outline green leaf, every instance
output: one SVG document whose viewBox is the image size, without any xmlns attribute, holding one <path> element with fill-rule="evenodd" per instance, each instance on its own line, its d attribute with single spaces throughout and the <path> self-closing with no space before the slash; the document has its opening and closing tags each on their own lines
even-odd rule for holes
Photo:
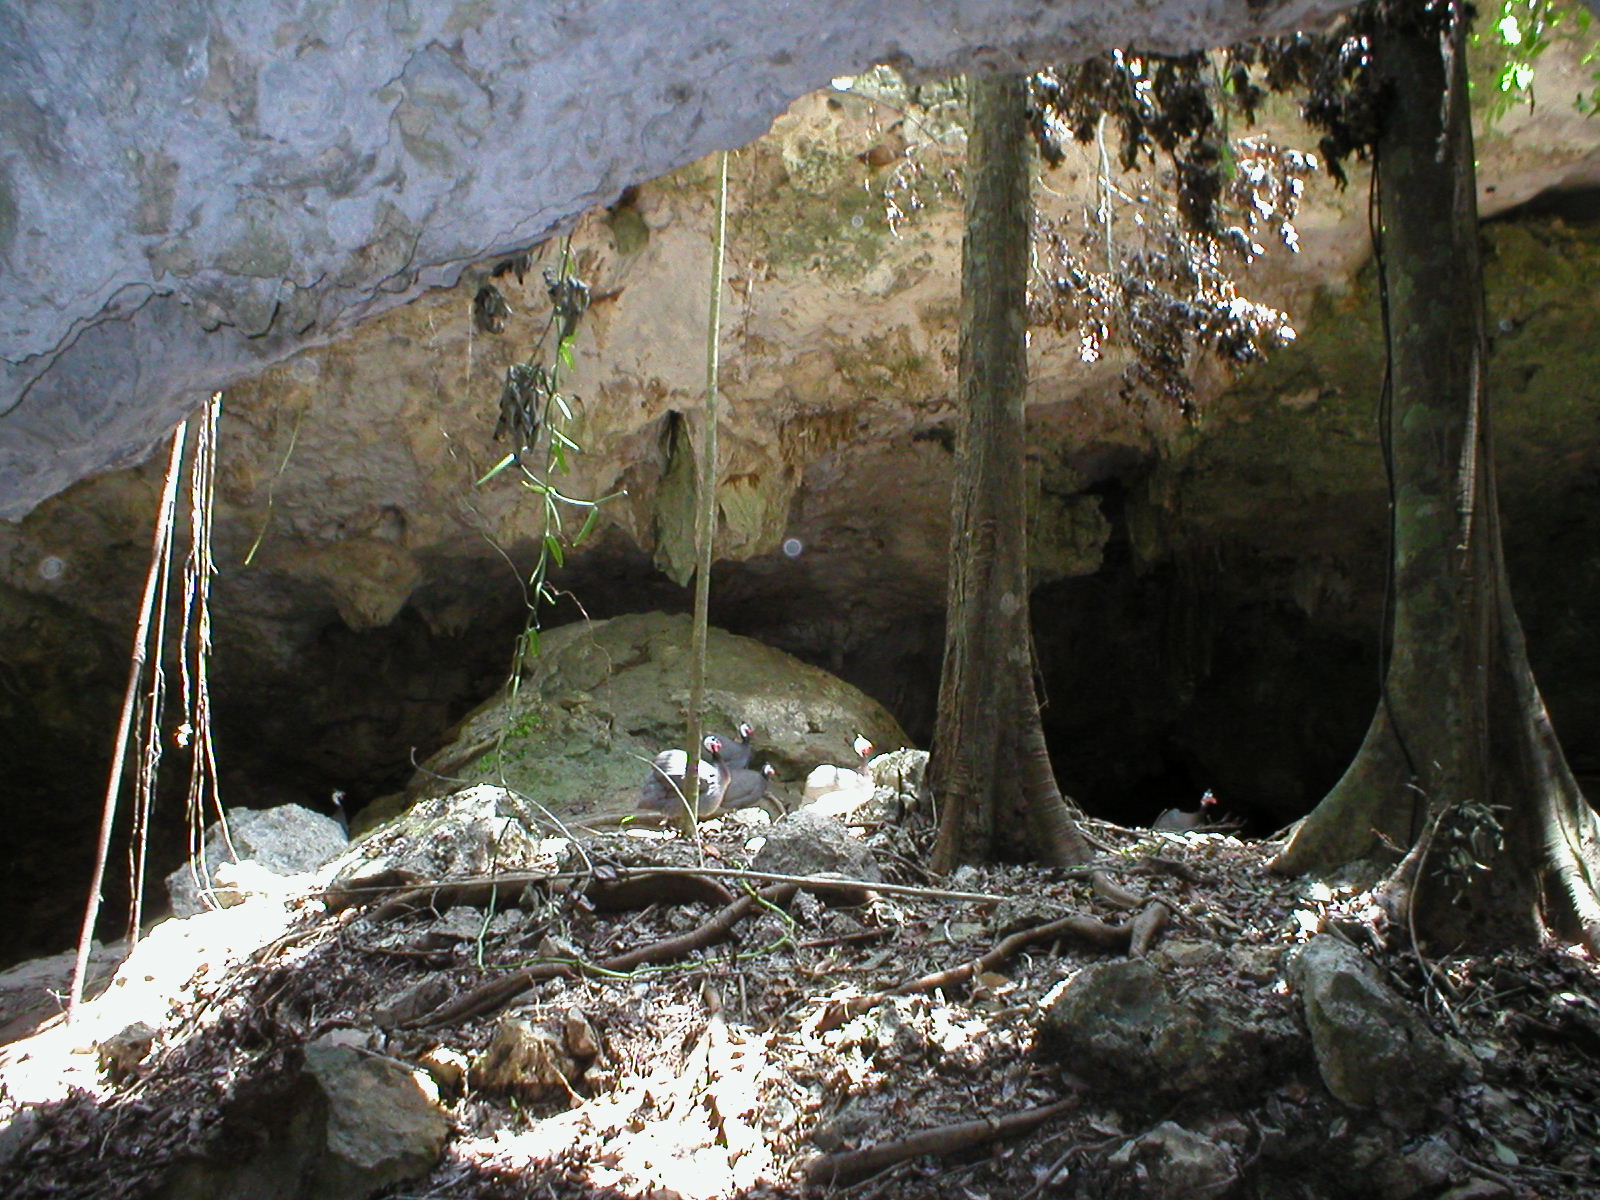
<svg viewBox="0 0 1600 1200">
<path fill-rule="evenodd" d="M 569 337 L 561 340 L 558 346 L 558 356 L 560 360 L 569 370 L 573 368 L 572 338 Z"/>
<path fill-rule="evenodd" d="M 516 461 L 516 454 L 509 453 L 485 474 L 475 482 L 474 486 L 481 486 L 496 476 Z"/>
<path fill-rule="evenodd" d="M 564 566 L 564 553 L 560 541 L 552 534 L 547 534 L 544 539 L 546 548 L 558 567 Z"/>
<path fill-rule="evenodd" d="M 573 544 L 578 545 L 582 543 L 595 526 L 599 513 L 598 505 L 591 505 L 578 533 L 573 539 Z"/>
<path fill-rule="evenodd" d="M 565 439 L 551 441 L 551 460 L 557 470 L 564 473 L 568 470 L 565 452 L 561 441 Z"/>
<path fill-rule="evenodd" d="M 564 418 L 570 421 L 573 419 L 573 414 L 563 395 L 559 392 L 554 392 L 552 397 L 560 410 Z"/>
</svg>

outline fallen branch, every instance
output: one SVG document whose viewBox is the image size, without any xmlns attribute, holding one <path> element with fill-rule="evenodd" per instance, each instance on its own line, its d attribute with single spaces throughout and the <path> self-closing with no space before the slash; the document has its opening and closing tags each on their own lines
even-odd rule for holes
<svg viewBox="0 0 1600 1200">
<path fill-rule="evenodd" d="M 602 972 L 619 974 L 626 973 L 644 964 L 668 961 L 721 940 L 750 911 L 759 907 L 775 906 L 782 907 L 791 901 L 797 889 L 792 885 L 777 885 L 752 893 L 745 893 L 695 930 L 606 960 L 598 966 Z"/>
<path fill-rule="evenodd" d="M 811 1161 L 805 1168 L 805 1177 L 810 1184 L 846 1186 L 910 1159 L 926 1155 L 950 1155 L 993 1141 L 1018 1136 L 1031 1130 L 1079 1103 L 1070 1097 L 1045 1106 L 995 1118 L 987 1118 L 944 1126 L 920 1132 L 899 1140 L 855 1150 L 825 1155 Z"/>
</svg>

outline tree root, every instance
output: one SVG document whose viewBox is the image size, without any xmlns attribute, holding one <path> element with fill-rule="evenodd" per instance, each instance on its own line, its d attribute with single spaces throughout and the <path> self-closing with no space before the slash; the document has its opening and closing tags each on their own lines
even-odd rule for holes
<svg viewBox="0 0 1600 1200">
<path fill-rule="evenodd" d="M 559 975 L 592 972 L 602 974 L 623 975 L 645 964 L 670 961 L 724 939 L 736 924 L 753 911 L 770 906 L 785 907 L 799 890 L 791 884 L 783 884 L 744 894 L 694 930 L 612 957 L 594 965 L 581 962 L 543 962 L 487 981 L 417 1019 L 403 1024 L 405 1028 L 434 1027 L 461 1022 L 497 1009 L 539 981 Z"/>
<path fill-rule="evenodd" d="M 517 872 L 420 883 L 414 880 L 403 883 L 373 884 L 360 890 L 331 888 L 322 897 L 331 912 L 388 896 L 370 914 L 374 919 L 385 920 L 414 911 L 456 905 L 480 907 L 490 903 L 498 888 L 503 895 L 528 886 L 558 886 L 596 877 L 593 871 Z M 648 876 L 662 877 L 681 876 L 772 884 L 781 883 L 801 885 L 809 891 L 866 898 L 874 893 L 969 903 L 982 906 L 994 906 L 1006 900 L 1002 895 L 858 880 L 842 876 L 803 876 L 720 867 L 606 867 L 608 884 Z"/>
<path fill-rule="evenodd" d="M 1047 1105 L 995 1118 L 987 1118 L 943 1126 L 917 1133 L 905 1138 L 860 1149 L 829 1154 L 812 1160 L 804 1169 L 807 1183 L 826 1186 L 845 1186 L 911 1159 L 925 1155 L 951 1155 L 991 1141 L 1022 1135 L 1079 1103 L 1074 1097 Z"/>
<path fill-rule="evenodd" d="M 1089 915 L 1074 914 L 1011 934 L 978 959 L 876 992 L 829 1004 L 817 1022 L 817 1031 L 824 1032 L 839 1027 L 847 1020 L 871 1009 L 891 997 L 924 993 L 958 986 L 1010 959 L 1027 946 L 1071 935 L 1095 948 L 1111 952 L 1130 952 L 1137 943 L 1141 952 L 1147 948 L 1166 921 L 1168 910 L 1164 903 L 1154 900 L 1147 909 L 1123 924 L 1113 925 Z"/>
</svg>

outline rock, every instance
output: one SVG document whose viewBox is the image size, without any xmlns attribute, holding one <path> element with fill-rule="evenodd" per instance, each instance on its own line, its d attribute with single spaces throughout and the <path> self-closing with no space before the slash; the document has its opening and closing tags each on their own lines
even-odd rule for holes
<svg viewBox="0 0 1600 1200">
<path fill-rule="evenodd" d="M 61 998 L 69 989 L 76 956 L 75 950 L 25 961 L 0 972 L 0 1046 L 26 1036 L 45 1021 L 59 1014 L 63 1008 Z M 107 945 L 95 941 L 91 946 L 88 971 L 84 990 L 85 998 L 97 997 L 110 981 L 127 952 L 125 941 Z"/>
<path fill-rule="evenodd" d="M 101 1067 L 112 1081 L 120 1081 L 133 1072 L 147 1057 L 157 1036 L 157 1030 L 144 1022 L 135 1022 L 98 1043 L 97 1050 Z"/>
<path fill-rule="evenodd" d="M 752 861 L 753 869 L 800 876 L 825 874 L 872 882 L 881 881 L 882 874 L 869 849 L 854 837 L 836 820 L 802 810 L 787 815 L 764 832 L 764 842 Z"/>
<path fill-rule="evenodd" d="M 430 973 L 417 981 L 401 988 L 380 1005 L 373 1008 L 370 1018 L 379 1026 L 389 1028 L 406 1025 L 434 1011 L 456 995 L 458 990 L 449 975 L 442 973 Z"/>
<path fill-rule="evenodd" d="M 1265 1059 L 1264 1036 L 1222 1009 L 1194 998 L 1174 999 L 1162 974 L 1148 961 L 1127 959 L 1087 965 L 1063 988 L 1039 1019 L 1038 1039 L 1041 1052 L 1058 1061 L 1112 1103 L 1136 1108 L 1167 1103 L 1176 1095 L 1194 1092 L 1233 1094 L 1246 1090 L 1261 1070 Z"/>
<path fill-rule="evenodd" d="M 563 1017 L 563 1038 L 566 1049 L 575 1059 L 590 1060 L 597 1058 L 601 1053 L 600 1039 L 587 1015 L 578 1007 L 569 1007 Z"/>
<path fill-rule="evenodd" d="M 499 1023 L 487 1048 L 473 1059 L 469 1073 L 469 1081 L 473 1087 L 532 1100 L 570 1094 L 572 1085 L 582 1072 L 565 1045 L 563 1036 L 524 1019 L 512 1018 Z"/>
<path fill-rule="evenodd" d="M 306 1047 L 306 1069 L 327 1098 L 327 1142 L 309 1196 L 315 1200 L 366 1197 L 390 1185 L 422 1175 L 437 1161 L 449 1132 L 449 1122 L 438 1106 L 438 1095 L 425 1075 L 385 1058 L 359 1052 L 349 1047 L 324 1044 L 320 1039 Z"/>
<path fill-rule="evenodd" d="M 1323 934 L 1310 940 L 1290 957 L 1287 976 L 1300 995 L 1320 1074 L 1332 1095 L 1349 1104 L 1380 1107 L 1408 1122 L 1415 1121 L 1433 1102 L 1463 1079 L 1466 1066 L 1445 1041 L 1429 1030 L 1418 1014 L 1385 985 L 1359 951 L 1341 939 Z"/>
<path fill-rule="evenodd" d="M 284 1200 L 361 1200 L 430 1171 L 442 1152 L 450 1127 L 431 1080 L 422 1072 L 325 1036 L 305 1046 L 303 1071 L 283 1082 L 234 1095 L 216 1125 L 207 1151 L 177 1163 L 159 1194 L 161 1200 L 226 1200 L 267 1195 Z"/>
<path fill-rule="evenodd" d="M 416 1057 L 416 1063 L 430 1075 L 441 1090 L 453 1094 L 458 1093 L 470 1069 L 469 1059 L 458 1050 L 443 1045 L 432 1047 Z"/>
<path fill-rule="evenodd" d="M 1106 1159 L 1112 1178 L 1111 1197 L 1205 1197 L 1209 1200 L 1221 1200 L 1234 1192 L 1240 1177 L 1232 1151 L 1206 1137 L 1167 1120 L 1146 1133 L 1123 1144 Z"/>
<path fill-rule="evenodd" d="M 663 175 L 702 154 L 756 138 L 790 100 L 836 75 L 893 60 L 932 79 L 964 70 L 976 54 L 1018 56 L 1013 61 L 1066 61 L 1155 32 L 1171 47 L 1220 44 L 1247 30 L 1288 29 L 1335 6 L 1303 0 L 1263 12 L 1239 0 L 1220 5 L 1174 0 L 1138 20 L 1103 6 L 996 3 L 976 25 L 912 0 L 861 0 L 817 13 L 797 32 L 762 9 L 700 0 L 624 13 L 598 0 L 574 0 L 556 37 L 547 12 L 500 0 L 480 0 L 468 16 L 445 0 L 328 5 L 289 0 L 259 23 L 214 0 L 172 9 L 162 0 L 129 0 L 120 21 L 81 21 L 51 6 L 17 10 L 0 41 L 0 109 L 20 114 L 0 125 L 0 256 L 7 260 L 0 311 L 8 362 L 0 393 L 0 517 L 13 518 L 77 478 L 140 455 L 192 407 L 192 399 L 459 275 L 463 263 L 522 249 L 562 231 L 583 210 L 614 202 L 622 185 Z M 97 263 L 93 280 L 63 266 L 70 261 Z M 579 114 L 614 114 L 598 128 Z M 516 188 L 498 181 L 520 171 Z"/>
<path fill-rule="evenodd" d="M 291 803 L 264 810 L 237 808 L 227 810 L 227 839 L 219 821 L 206 831 L 199 865 L 193 871 L 187 862 L 167 877 L 166 882 L 174 916 L 185 917 L 217 907 L 230 907 L 252 892 L 269 890 L 273 880 L 313 871 L 344 850 L 348 842 L 344 831 L 334 819 Z M 254 869 L 237 870 L 244 863 L 253 864 Z"/>
<path fill-rule="evenodd" d="M 329 904 L 342 907 L 361 898 L 366 888 L 406 885 L 424 881 L 501 873 L 555 869 L 559 854 L 570 844 L 563 840 L 544 841 L 529 831 L 533 817 L 527 805 L 503 788 L 479 784 L 454 793 L 419 801 L 403 814 L 352 846 L 337 864 L 325 896 Z"/>
<path fill-rule="evenodd" d="M 1438 1200 L 1509 1200 L 1513 1195 L 1512 1191 L 1503 1184 L 1485 1179 L 1474 1179 L 1439 1195 Z"/>
<path fill-rule="evenodd" d="M 563 818 L 632 809 L 653 756 L 683 738 L 691 623 L 686 615 L 636 614 L 565 626 L 543 635 L 539 656 L 529 661 L 515 701 L 498 697 L 465 718 L 451 743 L 425 763 L 407 796 L 430 796 L 442 790 L 439 778 L 496 781 L 536 798 Z M 760 643 L 713 629 L 708 633 L 704 726 L 730 730 L 746 719 L 756 727 L 755 758 L 775 764 L 781 779 L 800 779 L 804 768 L 848 749 L 857 732 L 883 744 L 903 745 L 906 735 L 881 705 L 832 675 Z M 501 729 L 507 733 L 502 749 L 495 748 Z"/>
<path fill-rule="evenodd" d="M 1424 1193 L 1431 1194 L 1464 1171 L 1461 1158 L 1442 1137 L 1431 1137 L 1397 1155 L 1390 1155 L 1374 1165 L 1371 1171 L 1375 1192 L 1388 1200 L 1409 1200 Z"/>
<path fill-rule="evenodd" d="M 869 762 L 869 770 L 877 788 L 891 790 L 897 797 L 914 804 L 922 788 L 929 756 L 929 751 L 907 747 L 903 747 L 876 755 Z"/>
<path fill-rule="evenodd" d="M 849 786 L 823 794 L 819 798 L 802 800 L 799 808 L 836 819 L 848 825 L 884 823 L 902 824 L 921 811 L 920 791 L 928 760 L 928 751 L 907 747 L 874 756 L 867 765 L 872 788 L 861 793 Z M 845 772 L 853 783 L 856 773 L 846 767 Z"/>
<path fill-rule="evenodd" d="M 1225 953 L 1215 941 L 1195 941 L 1180 939 L 1166 939 L 1159 944 L 1154 957 L 1158 963 L 1179 967 L 1200 967 L 1217 961 Z"/>
</svg>

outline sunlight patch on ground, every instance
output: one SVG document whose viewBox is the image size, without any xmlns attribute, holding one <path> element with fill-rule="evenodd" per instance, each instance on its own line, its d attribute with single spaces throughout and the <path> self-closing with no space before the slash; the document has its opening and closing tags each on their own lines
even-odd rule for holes
<svg viewBox="0 0 1600 1200">
<path fill-rule="evenodd" d="M 171 1024 L 176 1008 L 260 947 L 283 935 L 299 912 L 296 894 L 284 892 L 272 897 L 256 896 L 246 903 L 185 918 L 161 921 L 143 938 L 101 995 L 81 1005 L 72 1025 L 60 1016 L 37 1034 L 0 1049 L 0 1126 L 23 1106 L 63 1100 L 74 1087 L 100 1097 L 108 1092 L 96 1052 L 99 1044 L 139 1022 L 158 1032 Z"/>
<path fill-rule="evenodd" d="M 591 1161 L 585 1177 L 596 1188 L 611 1188 L 624 1195 L 649 1195 L 662 1188 L 692 1200 L 739 1194 L 774 1176 L 777 1166 L 770 1147 L 759 1131 L 763 1081 L 776 1071 L 763 1038 L 734 1032 L 715 1019 L 691 1052 L 681 1073 L 665 1061 L 650 1073 L 624 1076 L 612 1089 L 568 1111 L 543 1118 L 524 1131 L 502 1130 L 489 1137 L 457 1139 L 451 1154 L 476 1168 L 533 1175 L 532 1168 L 576 1157 Z"/>
</svg>

